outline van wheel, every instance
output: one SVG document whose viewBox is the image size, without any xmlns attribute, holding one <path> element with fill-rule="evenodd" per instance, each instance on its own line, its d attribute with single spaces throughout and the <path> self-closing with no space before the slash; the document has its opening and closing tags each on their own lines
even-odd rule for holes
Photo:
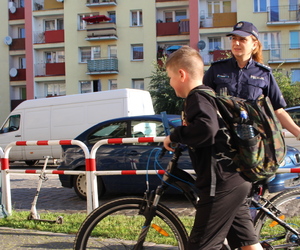
<svg viewBox="0 0 300 250">
<path fill-rule="evenodd" d="M 38 164 L 39 160 L 26 160 L 25 163 L 29 166 L 33 166 L 37 164 Z"/>
<path fill-rule="evenodd" d="M 86 189 L 86 176 L 84 175 L 75 175 L 73 179 L 73 185 L 75 192 L 78 196 L 80 198 L 84 200 L 88 199 L 87 198 Z M 97 177 L 98 193 L 98 197 L 100 198 L 105 192 L 105 190 L 103 182 L 100 176 Z"/>
</svg>

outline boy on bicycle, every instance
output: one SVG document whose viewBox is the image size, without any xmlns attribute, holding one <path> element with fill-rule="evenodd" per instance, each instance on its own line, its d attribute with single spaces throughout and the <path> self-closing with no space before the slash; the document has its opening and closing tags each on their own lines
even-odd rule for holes
<svg viewBox="0 0 300 250">
<path fill-rule="evenodd" d="M 201 93 L 200 89 L 210 89 L 209 87 L 202 85 L 203 71 L 204 65 L 199 52 L 187 46 L 184 46 L 170 55 L 166 63 L 166 67 L 167 73 L 170 79 L 170 84 L 175 91 L 178 97 L 185 98 L 184 113 L 184 125 L 175 128 L 174 132 L 164 140 L 164 146 L 167 150 L 174 151 L 170 146 L 171 142 L 186 144 L 189 148 L 189 152 L 193 167 L 197 175 L 196 185 L 199 190 L 200 200 L 197 205 L 196 215 L 193 228 L 189 239 L 188 250 L 197 250 L 202 249 L 206 250 L 217 249 L 222 249 L 225 238 L 227 238 L 229 244 L 232 249 L 241 247 L 242 250 L 262 249 L 255 231 L 246 200 L 247 195 L 250 191 L 251 183 L 245 180 L 239 173 L 235 171 L 235 167 L 231 166 L 233 163 L 228 156 L 232 153 L 232 149 L 219 126 L 219 122 L 217 114 L 217 107 L 213 98 L 208 98 Z M 223 156 L 221 157 L 217 156 L 220 152 Z"/>
</svg>

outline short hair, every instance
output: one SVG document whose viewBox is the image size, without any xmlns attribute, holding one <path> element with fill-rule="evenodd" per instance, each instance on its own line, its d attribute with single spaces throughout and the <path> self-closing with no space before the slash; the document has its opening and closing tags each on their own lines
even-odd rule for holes
<svg viewBox="0 0 300 250">
<path fill-rule="evenodd" d="M 166 68 L 173 70 L 183 69 L 188 72 L 191 78 L 203 77 L 204 64 L 199 52 L 196 50 L 188 46 L 182 46 L 181 48 L 171 54 L 168 58 L 166 62 Z"/>
</svg>

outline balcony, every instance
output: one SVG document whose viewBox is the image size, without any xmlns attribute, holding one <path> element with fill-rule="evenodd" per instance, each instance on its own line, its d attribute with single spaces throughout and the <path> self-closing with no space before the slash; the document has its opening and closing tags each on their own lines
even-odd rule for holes
<svg viewBox="0 0 300 250">
<path fill-rule="evenodd" d="M 50 0 L 46 0 L 42 1 L 40 0 L 38 1 L 34 1 L 33 6 L 33 10 L 35 11 L 44 10 L 48 10 L 63 9 L 64 7 L 64 6 L 63 2 L 61 2 Z"/>
<path fill-rule="evenodd" d="M 229 50 L 213 50 L 215 51 L 203 50 L 205 51 L 201 51 L 200 53 L 204 63 L 204 65 L 210 65 L 212 62 L 224 59 L 231 57 L 231 51 Z"/>
<path fill-rule="evenodd" d="M 157 36 L 161 36 L 178 35 L 184 35 L 189 34 L 189 19 L 183 19 L 179 22 L 167 22 L 169 23 L 158 22 L 156 25 L 156 30 Z"/>
<path fill-rule="evenodd" d="M 10 10 L 9 13 L 9 20 L 13 20 L 24 19 L 25 17 L 24 7 L 19 7 L 21 8 L 16 8 L 14 13 L 13 14 Z"/>
<path fill-rule="evenodd" d="M 58 76 L 65 75 L 65 62 L 61 62 L 59 63 L 40 63 L 35 65 L 35 76 Z"/>
<path fill-rule="evenodd" d="M 200 16 L 200 28 L 210 28 L 229 27 L 233 27 L 237 22 L 237 14 L 236 12 L 232 12 L 230 13 L 221 13 L 205 14 Z"/>
<path fill-rule="evenodd" d="M 268 11 L 267 12 L 268 16 L 268 20 L 267 25 L 299 25 L 300 23 L 300 5 L 287 5 L 285 6 L 278 6 L 268 7 Z"/>
<path fill-rule="evenodd" d="M 117 36 L 116 25 L 115 23 L 107 22 L 101 22 L 97 23 L 87 23 L 87 36 L 85 40 L 117 40 L 118 38 Z"/>
<path fill-rule="evenodd" d="M 109 58 L 105 59 L 93 60 L 88 60 L 87 63 L 87 75 L 91 75 L 108 74 L 118 74 L 118 59 L 116 58 Z"/>
<path fill-rule="evenodd" d="M 293 46 L 296 48 L 291 48 L 291 45 L 289 44 L 282 44 L 277 47 L 273 48 L 271 48 L 268 50 L 264 50 L 263 53 L 265 60 L 268 61 L 269 64 L 276 63 L 300 63 L 300 44 Z"/>
<path fill-rule="evenodd" d="M 105 7 L 110 6 L 116 6 L 117 4 L 116 0 L 87 0 L 86 5 L 88 7 L 92 7 L 107 6 Z"/>
<path fill-rule="evenodd" d="M 14 38 L 13 40 L 12 38 L 12 43 L 9 48 L 10 51 L 15 50 L 25 50 L 25 38 Z"/>
<path fill-rule="evenodd" d="M 13 77 L 11 75 L 10 77 L 10 81 L 25 81 L 26 79 L 26 69 L 17 69 L 17 75 Z"/>
<path fill-rule="evenodd" d="M 45 43 L 55 43 L 64 42 L 64 30 L 48 30 L 50 31 L 45 31 L 44 36 L 45 34 Z"/>
</svg>

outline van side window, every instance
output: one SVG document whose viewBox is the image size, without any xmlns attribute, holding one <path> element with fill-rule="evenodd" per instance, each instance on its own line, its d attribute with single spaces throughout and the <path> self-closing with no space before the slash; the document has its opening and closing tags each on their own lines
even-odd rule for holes
<svg viewBox="0 0 300 250">
<path fill-rule="evenodd" d="M 12 131 L 16 131 L 19 130 L 20 122 L 20 115 L 13 115 L 11 116 L 10 116 L 3 126 L 0 131 L 0 133 L 7 133 Z"/>
</svg>

